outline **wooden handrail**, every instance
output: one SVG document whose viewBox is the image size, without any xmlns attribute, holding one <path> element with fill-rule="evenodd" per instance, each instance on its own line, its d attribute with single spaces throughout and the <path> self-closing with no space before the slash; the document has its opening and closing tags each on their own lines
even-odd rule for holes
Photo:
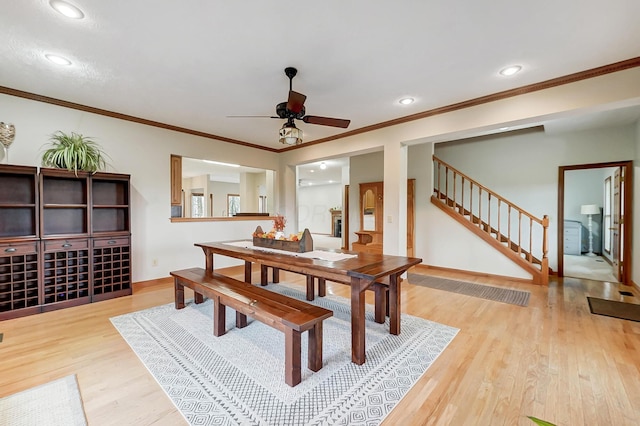
<svg viewBox="0 0 640 426">
<path fill-rule="evenodd" d="M 548 233 L 549 219 L 546 214 L 541 218 L 537 217 L 491 190 L 450 165 L 433 156 L 435 177 L 434 194 L 432 200 L 448 210 L 454 217 L 467 225 L 472 224 L 469 228 L 507 254 L 519 263 L 528 267 L 534 264 L 539 278 L 533 281 L 544 284 L 548 283 Z M 540 237 L 542 241 L 539 246 L 534 247 L 533 240 Z M 465 199 L 465 186 L 469 186 L 468 199 Z M 506 220 L 506 231 L 503 231 L 504 223 L 502 219 Z M 483 198 L 486 202 L 486 207 L 483 211 Z M 533 231 L 537 226 L 540 231 Z M 477 195 L 477 201 L 474 196 L 474 191 Z"/>
<path fill-rule="evenodd" d="M 536 217 L 534 215 L 519 207 L 493 191 L 475 181 L 475 180 L 469 177 L 452 166 L 434 156 L 433 155 L 433 160 L 438 163 L 438 168 L 443 165 L 449 170 L 454 171 L 454 176 L 457 175 L 472 182 L 474 186 L 476 186 L 487 192 L 491 194 L 503 202 L 506 203 L 521 212 L 535 221 L 542 225 L 544 220 Z"/>
</svg>

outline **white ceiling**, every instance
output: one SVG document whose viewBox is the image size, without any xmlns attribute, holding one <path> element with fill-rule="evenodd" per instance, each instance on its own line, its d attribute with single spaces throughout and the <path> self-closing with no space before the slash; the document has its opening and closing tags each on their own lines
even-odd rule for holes
<svg viewBox="0 0 640 426">
<path fill-rule="evenodd" d="M 68 19 L 54 11 L 47 0 L 2 0 L 0 19 L 0 86 L 19 90 L 278 149 L 277 133 L 284 121 L 266 118 L 227 118 L 231 115 L 274 115 L 276 104 L 287 99 L 288 81 L 282 70 L 289 65 L 299 69 L 292 88 L 308 96 L 305 106 L 308 114 L 351 119 L 350 131 L 408 115 L 640 56 L 640 0 L 545 0 L 524 2 L 508 0 L 410 0 L 399 2 L 384 0 L 327 0 L 320 2 L 286 2 L 270 0 L 221 1 L 203 0 L 164 1 L 150 0 L 69 0 L 86 14 L 83 20 Z M 340 133 L 346 130 L 298 122 L 308 142 Z M 62 55 L 74 62 L 69 66 L 57 66 L 44 59 L 46 52 Z M 498 75 L 499 69 L 512 64 L 523 65 L 523 72 L 509 78 Z M 411 106 L 399 106 L 398 100 L 409 95 L 417 100 Z M 10 121 L 9 112 L 3 110 L 3 121 Z"/>
</svg>

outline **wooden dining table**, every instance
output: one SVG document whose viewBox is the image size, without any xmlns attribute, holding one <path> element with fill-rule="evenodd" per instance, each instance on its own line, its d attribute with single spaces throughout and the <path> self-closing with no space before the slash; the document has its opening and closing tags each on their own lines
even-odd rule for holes
<svg viewBox="0 0 640 426">
<path fill-rule="evenodd" d="M 196 247 L 201 247 L 205 255 L 207 270 L 214 271 L 214 255 L 221 255 L 245 261 L 245 282 L 251 282 L 251 267 L 252 263 L 278 270 L 283 270 L 321 279 L 349 285 L 351 292 L 352 362 L 361 366 L 365 361 L 365 291 L 379 282 L 384 282 L 388 287 L 389 334 L 400 335 L 401 301 L 401 281 L 400 276 L 410 268 L 422 262 L 419 258 L 380 254 L 361 253 L 340 250 L 316 251 L 308 253 L 304 257 L 292 252 L 268 251 L 252 246 L 252 241 L 246 241 L 246 245 L 239 241 L 194 243 Z M 335 254 L 345 254 L 340 260 L 326 260 L 335 258 Z"/>
</svg>

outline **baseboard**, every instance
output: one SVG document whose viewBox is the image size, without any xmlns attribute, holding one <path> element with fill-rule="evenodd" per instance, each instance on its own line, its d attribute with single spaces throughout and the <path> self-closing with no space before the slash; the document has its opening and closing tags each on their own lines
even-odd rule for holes
<svg viewBox="0 0 640 426">
<path fill-rule="evenodd" d="M 419 264 L 414 267 L 413 271 L 418 272 L 416 271 L 422 270 L 427 274 L 429 270 L 433 270 L 446 272 L 457 273 L 467 275 L 473 277 L 480 277 L 489 278 L 495 280 L 499 280 L 507 282 L 517 282 L 529 284 L 533 284 L 533 279 L 528 279 L 516 277 L 512 277 L 486 273 L 464 270 L 457 269 L 431 265 Z"/>
</svg>

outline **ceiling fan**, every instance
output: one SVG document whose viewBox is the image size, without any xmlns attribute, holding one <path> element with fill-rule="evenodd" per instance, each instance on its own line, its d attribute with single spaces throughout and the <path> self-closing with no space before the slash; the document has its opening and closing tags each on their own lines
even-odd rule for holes
<svg viewBox="0 0 640 426">
<path fill-rule="evenodd" d="M 306 123 L 343 128 L 347 128 L 351 120 L 335 118 L 307 115 L 304 105 L 306 99 L 306 95 L 293 91 L 292 86 L 292 80 L 297 74 L 297 69 L 293 67 L 287 67 L 284 71 L 289 80 L 289 90 L 288 101 L 280 103 L 276 105 L 276 116 L 271 116 L 267 118 L 286 119 L 287 121 L 282 127 L 279 132 L 280 137 L 279 141 L 284 144 L 289 145 L 297 145 L 302 143 L 303 132 L 295 126 L 294 120 L 301 120 Z M 255 116 L 243 116 L 246 117 L 257 117 Z M 242 116 L 231 116 L 234 117 L 244 117 Z M 267 116 L 257 116 L 261 118 Z"/>
</svg>

